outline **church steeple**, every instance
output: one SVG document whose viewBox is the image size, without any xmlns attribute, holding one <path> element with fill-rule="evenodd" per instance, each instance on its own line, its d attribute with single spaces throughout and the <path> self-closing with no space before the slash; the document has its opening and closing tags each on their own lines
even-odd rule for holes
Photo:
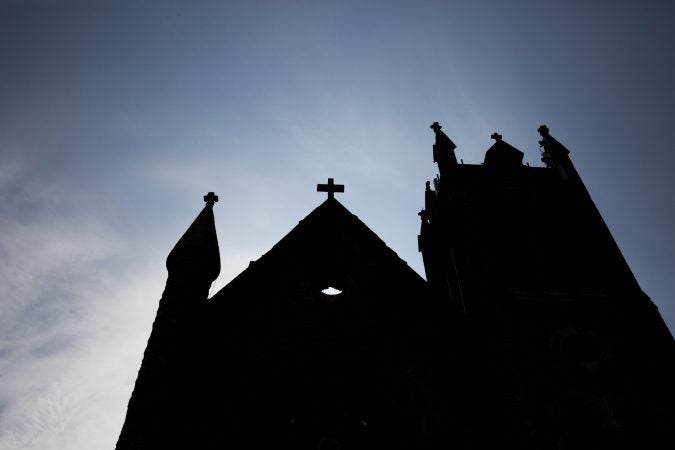
<svg viewBox="0 0 675 450">
<path fill-rule="evenodd" d="M 220 271 L 220 259 L 213 210 L 214 203 L 218 201 L 218 197 L 213 192 L 209 192 L 204 198 L 206 205 L 176 244 L 168 256 L 166 263 L 170 278 L 176 276 L 180 277 L 184 276 L 198 278 L 202 281 L 209 284 L 216 279 Z"/>
</svg>

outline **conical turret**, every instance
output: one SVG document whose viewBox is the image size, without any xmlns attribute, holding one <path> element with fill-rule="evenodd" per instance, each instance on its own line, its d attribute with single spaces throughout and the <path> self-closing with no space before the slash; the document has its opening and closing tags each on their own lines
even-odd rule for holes
<svg viewBox="0 0 675 450">
<path fill-rule="evenodd" d="M 192 409 L 188 399 L 176 395 L 177 389 L 189 376 L 192 365 L 186 362 L 200 345 L 193 330 L 197 327 L 211 284 L 220 273 L 220 259 L 213 212 L 213 205 L 219 198 L 211 191 L 204 198 L 206 205 L 176 244 L 168 256 L 166 263 L 169 274 L 133 393 L 129 402 L 127 414 L 116 448 L 120 450 L 187 447 L 177 437 L 164 431 L 176 427 L 183 411 Z M 164 411 L 173 411 L 168 416 Z"/>
<path fill-rule="evenodd" d="M 220 258 L 213 211 L 213 204 L 218 201 L 218 197 L 212 191 L 204 197 L 206 205 L 177 243 L 167 257 L 166 265 L 170 276 L 198 278 L 202 281 L 210 283 L 216 279 L 220 271 Z"/>
</svg>

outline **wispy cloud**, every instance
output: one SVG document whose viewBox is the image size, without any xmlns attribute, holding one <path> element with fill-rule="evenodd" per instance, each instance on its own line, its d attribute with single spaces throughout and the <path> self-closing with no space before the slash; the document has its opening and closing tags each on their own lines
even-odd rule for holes
<svg viewBox="0 0 675 450">
<path fill-rule="evenodd" d="M 0 301 L 0 448 L 16 449 L 111 448 L 120 429 L 126 405 L 149 331 L 163 280 L 162 266 L 124 261 L 125 242 L 83 200 L 90 196 L 56 183 L 33 177 L 25 160 L 2 161 L 0 172 L 0 191 L 11 194 L 0 201 Z"/>
</svg>

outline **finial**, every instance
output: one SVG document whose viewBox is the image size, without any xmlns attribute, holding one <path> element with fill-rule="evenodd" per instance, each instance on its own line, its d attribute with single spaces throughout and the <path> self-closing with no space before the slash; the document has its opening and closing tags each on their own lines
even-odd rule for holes
<svg viewBox="0 0 675 450">
<path fill-rule="evenodd" d="M 549 128 L 545 125 L 541 125 L 538 129 L 537 131 L 541 134 L 542 137 L 547 137 L 549 134 Z"/>
<path fill-rule="evenodd" d="M 426 181 L 425 188 L 426 191 L 431 191 L 430 182 L 431 181 Z"/>
<path fill-rule="evenodd" d="M 442 126 L 438 123 L 440 122 L 435 122 L 429 127 L 435 131 L 436 132 L 440 131 L 442 128 Z"/>
<path fill-rule="evenodd" d="M 215 204 L 214 203 L 218 202 L 219 198 L 218 196 L 213 193 L 215 192 L 208 192 L 208 194 L 203 197 L 203 198 L 207 205 L 213 206 Z"/>
<path fill-rule="evenodd" d="M 502 135 L 496 132 L 494 132 L 491 136 L 491 138 L 498 142 L 502 140 Z"/>
<path fill-rule="evenodd" d="M 328 184 L 317 184 L 317 192 L 328 192 L 328 199 L 334 198 L 334 192 L 344 192 L 344 185 L 338 185 L 334 184 L 334 178 L 328 178 Z"/>
</svg>

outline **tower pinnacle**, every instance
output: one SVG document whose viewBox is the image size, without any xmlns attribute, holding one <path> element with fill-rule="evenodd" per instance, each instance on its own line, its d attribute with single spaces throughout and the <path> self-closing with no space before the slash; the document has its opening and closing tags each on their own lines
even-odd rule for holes
<svg viewBox="0 0 675 450">
<path fill-rule="evenodd" d="M 458 164 L 454 150 L 456 146 L 445 133 L 441 131 L 442 127 L 438 122 L 434 122 L 430 127 L 435 132 L 435 143 L 433 146 L 433 159 L 438 165 L 442 177 L 455 166 Z"/>
<path fill-rule="evenodd" d="M 564 167 L 568 168 L 571 167 L 574 171 L 571 161 L 568 156 L 570 152 L 549 133 L 549 128 L 545 125 L 541 125 L 537 130 L 542 138 L 539 142 L 540 145 L 544 150 L 542 154 L 542 161 L 549 167 Z"/>
</svg>

